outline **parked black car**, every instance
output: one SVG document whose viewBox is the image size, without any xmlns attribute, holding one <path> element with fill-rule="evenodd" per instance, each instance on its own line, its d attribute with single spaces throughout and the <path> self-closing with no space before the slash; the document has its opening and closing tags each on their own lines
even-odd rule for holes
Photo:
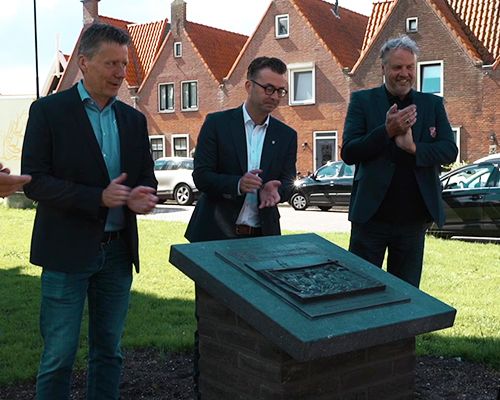
<svg viewBox="0 0 500 400">
<path fill-rule="evenodd" d="M 312 175 L 295 181 L 295 188 L 289 202 L 295 210 L 304 210 L 310 206 L 318 206 L 322 211 L 327 211 L 334 206 L 347 207 L 349 204 L 355 168 L 354 165 L 350 166 L 341 161 L 331 161 L 316 170 Z"/>
<path fill-rule="evenodd" d="M 440 178 L 443 189 L 442 195 L 444 202 L 446 221 L 444 226 L 439 229 L 434 223 L 430 229 L 430 233 L 442 237 L 451 237 L 455 236 L 466 237 L 484 237 L 500 239 L 500 160 L 496 159 L 491 161 L 471 164 L 449 172 Z"/>
</svg>

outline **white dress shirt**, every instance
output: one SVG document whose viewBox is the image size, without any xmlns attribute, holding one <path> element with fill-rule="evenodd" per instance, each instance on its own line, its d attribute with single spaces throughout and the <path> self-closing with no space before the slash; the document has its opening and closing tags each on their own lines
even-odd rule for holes
<svg viewBox="0 0 500 400">
<path fill-rule="evenodd" d="M 267 128 L 269 123 L 269 114 L 263 125 L 256 125 L 246 110 L 246 103 L 242 106 L 246 136 L 247 152 L 247 171 L 255 170 L 260 168 L 261 156 Z M 260 227 L 260 221 L 258 213 L 258 200 L 257 191 L 246 194 L 244 203 L 237 219 L 236 224 L 247 225 L 254 227 Z M 241 193 L 239 188 L 240 183 L 238 183 L 238 192 Z"/>
</svg>

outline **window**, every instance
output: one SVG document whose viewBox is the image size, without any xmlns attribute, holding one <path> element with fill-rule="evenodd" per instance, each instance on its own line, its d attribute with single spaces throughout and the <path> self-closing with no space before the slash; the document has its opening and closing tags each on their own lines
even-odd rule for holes
<svg viewBox="0 0 500 400">
<path fill-rule="evenodd" d="M 413 33 L 418 32 L 418 18 L 416 17 L 406 18 L 406 32 L 409 33 Z"/>
<path fill-rule="evenodd" d="M 443 184 L 444 190 L 452 190 L 475 189 L 479 188 L 490 187 L 494 185 L 494 172 L 496 167 L 492 164 L 487 165 L 472 165 L 463 169 L 455 174 L 452 174 Z"/>
<path fill-rule="evenodd" d="M 289 15 L 277 15 L 275 18 L 275 37 L 278 38 L 284 38 L 289 37 Z"/>
<path fill-rule="evenodd" d="M 182 43 L 180 42 L 174 42 L 174 57 L 178 58 L 181 57 L 182 57 Z"/>
<path fill-rule="evenodd" d="M 172 156 L 187 157 L 188 157 L 189 151 L 189 135 L 185 134 L 176 134 L 172 135 Z"/>
<path fill-rule="evenodd" d="M 461 152 L 460 145 L 461 137 L 460 133 L 461 128 L 459 127 L 452 127 L 452 130 L 454 135 L 455 143 L 458 149 L 458 152 L 456 162 L 460 162 L 461 160 Z"/>
<path fill-rule="evenodd" d="M 290 88 L 289 105 L 300 105 L 315 104 L 315 68 L 313 63 L 306 63 L 304 64 L 293 64 L 288 66 L 289 72 L 289 84 Z"/>
<path fill-rule="evenodd" d="M 322 131 L 320 132 L 314 132 L 314 157 L 315 163 L 314 168 L 315 170 L 325 164 L 329 161 L 337 161 L 337 131 Z"/>
<path fill-rule="evenodd" d="M 157 160 L 157 159 L 165 156 L 164 150 L 165 146 L 164 145 L 165 141 L 165 137 L 162 135 L 152 135 L 149 137 L 153 160 Z"/>
<path fill-rule="evenodd" d="M 198 100 L 197 81 L 189 81 L 185 82 L 182 82 L 182 110 L 185 111 L 190 111 L 190 110 L 194 111 L 198 109 Z"/>
<path fill-rule="evenodd" d="M 429 62 L 422 62 L 418 63 L 418 90 L 425 93 L 430 93 L 438 95 L 443 96 L 443 61 L 431 61 Z"/>
<path fill-rule="evenodd" d="M 158 91 L 159 101 L 158 99 L 159 108 L 159 112 L 174 112 L 174 83 L 167 83 L 165 84 L 159 84 Z"/>
</svg>

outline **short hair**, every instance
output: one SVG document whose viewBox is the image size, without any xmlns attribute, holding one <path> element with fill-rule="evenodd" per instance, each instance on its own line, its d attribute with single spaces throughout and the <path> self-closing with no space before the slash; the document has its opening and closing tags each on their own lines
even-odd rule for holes
<svg viewBox="0 0 500 400">
<path fill-rule="evenodd" d="M 398 49 L 403 49 L 408 51 L 417 56 L 420 51 L 418 46 L 414 40 L 410 39 L 407 35 L 403 35 L 399 37 L 387 40 L 382 46 L 380 52 L 380 57 L 383 64 L 387 63 L 388 54 L 393 50 Z"/>
<path fill-rule="evenodd" d="M 286 64 L 281 60 L 277 58 L 273 57 L 268 57 L 265 56 L 256 58 L 252 61 L 248 67 L 247 74 L 247 80 L 255 79 L 260 71 L 263 69 L 268 68 L 274 72 L 281 75 L 285 74 L 287 70 Z"/>
<path fill-rule="evenodd" d="M 116 43 L 120 45 L 130 45 L 130 37 L 126 31 L 108 24 L 94 23 L 85 30 L 81 38 L 78 51 L 78 54 L 91 58 L 97 53 L 102 43 Z"/>
</svg>

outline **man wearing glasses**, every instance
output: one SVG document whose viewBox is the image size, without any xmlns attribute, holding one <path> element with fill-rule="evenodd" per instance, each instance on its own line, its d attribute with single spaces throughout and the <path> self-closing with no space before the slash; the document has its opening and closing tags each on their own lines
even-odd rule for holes
<svg viewBox="0 0 500 400">
<path fill-rule="evenodd" d="M 291 194 L 296 173 L 297 135 L 293 129 L 269 115 L 279 104 L 281 99 L 287 95 L 286 65 L 278 58 L 260 57 L 252 61 L 248 68 L 246 86 L 247 98 L 244 104 L 240 107 L 208 115 L 201 129 L 195 154 L 193 178 L 197 187 L 202 193 L 191 218 L 185 236 L 191 242 L 272 235 L 280 235 L 278 203 L 287 201 Z"/>
</svg>

